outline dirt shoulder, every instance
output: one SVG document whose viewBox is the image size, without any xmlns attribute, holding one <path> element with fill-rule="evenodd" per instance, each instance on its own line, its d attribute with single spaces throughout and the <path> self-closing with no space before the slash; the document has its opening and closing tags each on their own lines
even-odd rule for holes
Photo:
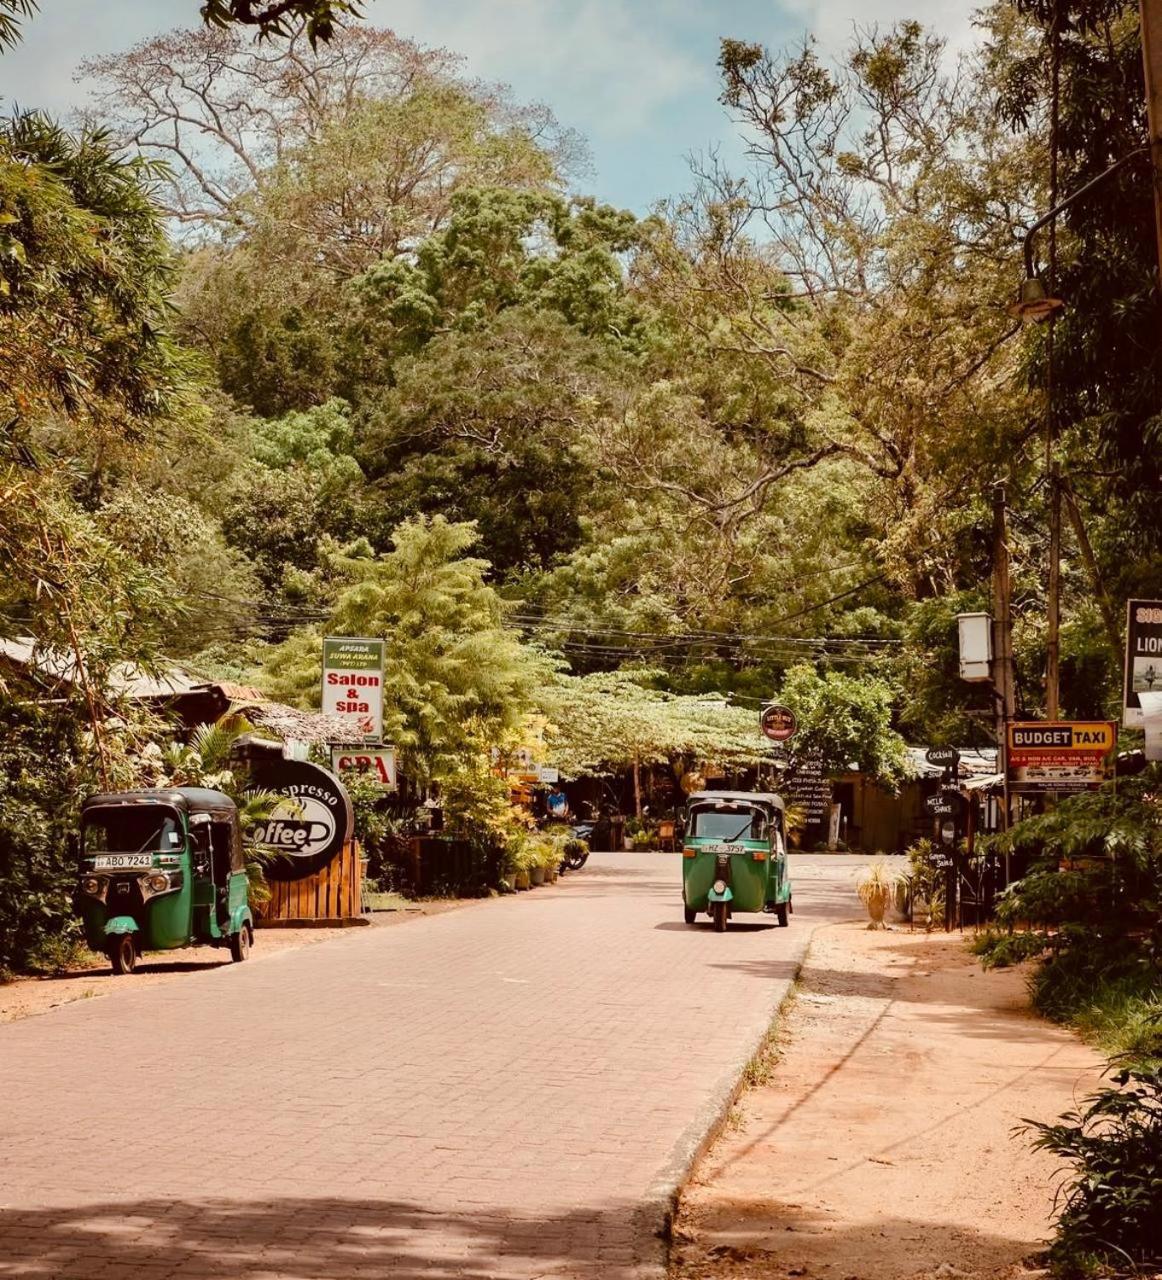
<svg viewBox="0 0 1162 1280">
<path fill-rule="evenodd" d="M 231 964 L 229 950 L 205 946 L 146 953 L 131 976 L 116 977 L 111 974 L 107 958 L 87 952 L 79 963 L 65 972 L 51 976 L 23 978 L 0 984 L 0 1024 L 43 1013 L 73 1001 L 111 995 L 145 985 L 179 980 L 184 973 Z M 348 929 L 326 928 L 266 928 L 258 927 L 249 963 L 288 949 L 324 944 L 346 934 Z M 367 917 L 371 928 L 393 927 L 414 920 L 480 903 L 486 899 L 448 899 L 418 902 L 400 910 L 376 912 Z"/>
<path fill-rule="evenodd" d="M 856 1280 L 913 1280 L 933 1276 L 1017 1277 L 1028 1273 L 1020 1262 L 1041 1247 L 1050 1221 L 1057 1163 L 1012 1134 L 1024 1118 L 1053 1119 L 1096 1085 L 1103 1060 L 1073 1036 L 1037 1018 L 1028 1008 L 1023 976 L 1013 971 L 982 973 L 958 935 L 868 931 L 858 924 L 820 928 L 813 941 L 798 990 L 777 1034 L 781 1056 L 764 1083 L 745 1091 L 721 1136 L 696 1169 L 676 1222 L 672 1280 L 800 1276 Z"/>
</svg>

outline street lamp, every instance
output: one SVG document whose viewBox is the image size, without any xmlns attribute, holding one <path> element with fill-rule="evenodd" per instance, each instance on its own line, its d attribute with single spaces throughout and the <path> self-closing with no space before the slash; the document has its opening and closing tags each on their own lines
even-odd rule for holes
<svg viewBox="0 0 1162 1280">
<path fill-rule="evenodd" d="M 1046 718 L 1052 722 L 1059 716 L 1059 669 L 1061 490 L 1059 468 L 1055 453 L 1055 427 L 1052 384 L 1053 352 L 1053 327 L 1051 323 L 1048 340 L 1047 411 L 1045 430 L 1045 454 L 1050 496 L 1050 540 L 1047 591 L 1048 619 L 1046 679 Z M 1049 293 L 1034 269 L 1033 242 L 1037 232 L 1063 211 L 1084 197 L 1134 159 L 1150 151 L 1150 146 L 1141 146 L 1128 152 L 1098 175 L 1056 204 L 1030 226 L 1023 240 L 1025 278 L 1021 285 L 1017 301 L 1008 310 L 1023 322 L 1052 321 L 1065 305 L 1063 301 Z M 1054 115 L 1053 145 L 1055 149 L 1056 119 Z"/>
<path fill-rule="evenodd" d="M 1049 295 L 1041 279 L 1034 275 L 1030 275 L 1022 282 L 1017 301 L 1008 307 L 1009 313 L 1024 322 L 1040 322 L 1048 319 L 1055 313 L 1064 308 L 1065 304 L 1060 298 Z"/>
<path fill-rule="evenodd" d="M 1026 322 L 1039 322 L 1049 319 L 1065 307 L 1063 300 L 1049 294 L 1035 270 L 1033 252 L 1033 243 L 1037 233 L 1060 213 L 1089 193 L 1132 160 L 1149 152 L 1149 146 L 1141 146 L 1129 152 L 1057 204 L 1030 226 L 1024 238 L 1024 260 L 1026 277 L 1021 283 L 1017 300 L 1008 309 L 1011 314 Z"/>
</svg>

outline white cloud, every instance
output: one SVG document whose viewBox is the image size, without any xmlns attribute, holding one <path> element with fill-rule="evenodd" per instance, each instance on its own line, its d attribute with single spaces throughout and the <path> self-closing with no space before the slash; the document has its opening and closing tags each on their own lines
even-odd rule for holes
<svg viewBox="0 0 1162 1280">
<path fill-rule="evenodd" d="M 972 26 L 972 18 L 979 6 L 967 0 L 782 0 L 783 10 L 810 31 L 828 52 L 838 52 L 847 45 L 855 28 L 886 27 L 905 19 L 914 19 L 948 39 L 950 54 L 969 48 L 978 42 L 980 33 Z"/>
<path fill-rule="evenodd" d="M 424 43 L 441 45 L 465 55 L 469 71 L 482 77 L 517 82 L 522 96 L 537 96 L 552 101 L 566 123 L 613 139 L 648 130 L 662 111 L 692 92 L 713 92 L 714 70 L 678 44 L 670 12 L 682 7 L 671 2 L 641 6 L 628 0 L 491 0 L 486 4 L 423 0 L 372 0 L 366 15 Z"/>
</svg>

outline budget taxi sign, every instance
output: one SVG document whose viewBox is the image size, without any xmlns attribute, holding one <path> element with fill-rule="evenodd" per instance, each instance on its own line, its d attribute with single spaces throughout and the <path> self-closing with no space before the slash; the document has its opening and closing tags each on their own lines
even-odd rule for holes
<svg viewBox="0 0 1162 1280">
<path fill-rule="evenodd" d="M 1117 725 L 1113 722 L 1051 722 L 1029 721 L 1009 723 L 1007 761 L 1009 791 L 1025 793 L 1081 791 L 1097 788 L 1108 776 L 1111 758 L 1117 743 Z"/>
<path fill-rule="evenodd" d="M 355 735 L 367 742 L 380 742 L 382 735 L 385 641 L 373 638 L 327 637 L 323 643 L 322 711 L 346 723 Z"/>
</svg>

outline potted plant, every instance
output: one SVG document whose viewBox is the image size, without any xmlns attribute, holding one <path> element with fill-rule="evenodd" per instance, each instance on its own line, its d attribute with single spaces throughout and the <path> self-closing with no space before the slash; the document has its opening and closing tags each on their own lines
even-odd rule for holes
<svg viewBox="0 0 1162 1280">
<path fill-rule="evenodd" d="M 889 866 L 882 856 L 860 870 L 857 876 L 856 887 L 858 895 L 868 912 L 869 920 L 868 929 L 884 929 L 884 914 L 893 897 L 900 878 L 899 872 Z"/>
</svg>

